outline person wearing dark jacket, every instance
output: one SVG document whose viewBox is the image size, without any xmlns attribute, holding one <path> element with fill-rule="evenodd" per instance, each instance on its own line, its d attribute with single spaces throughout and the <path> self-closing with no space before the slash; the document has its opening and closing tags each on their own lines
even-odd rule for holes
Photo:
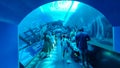
<svg viewBox="0 0 120 68">
<path fill-rule="evenodd" d="M 78 30 L 78 32 L 75 37 L 77 47 L 79 50 L 82 56 L 82 60 L 81 58 L 82 62 L 82 65 L 85 66 L 85 63 L 86 61 L 88 66 L 88 59 L 87 54 L 88 50 L 87 41 L 91 40 L 90 39 L 89 35 L 85 32 L 84 33 L 84 29 L 82 28 Z"/>
</svg>

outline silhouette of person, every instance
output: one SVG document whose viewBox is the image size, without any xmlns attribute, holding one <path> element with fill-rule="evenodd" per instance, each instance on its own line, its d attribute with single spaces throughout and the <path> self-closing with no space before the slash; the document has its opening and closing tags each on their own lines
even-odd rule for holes
<svg viewBox="0 0 120 68">
<path fill-rule="evenodd" d="M 87 54 L 88 50 L 87 41 L 91 40 L 90 39 L 89 35 L 88 35 L 86 31 L 85 33 L 83 28 L 80 28 L 78 31 L 78 32 L 75 37 L 77 47 L 79 50 L 81 54 L 82 60 L 81 58 L 82 62 L 82 65 L 85 66 L 85 60 L 87 63 L 88 66 L 88 59 Z"/>
</svg>

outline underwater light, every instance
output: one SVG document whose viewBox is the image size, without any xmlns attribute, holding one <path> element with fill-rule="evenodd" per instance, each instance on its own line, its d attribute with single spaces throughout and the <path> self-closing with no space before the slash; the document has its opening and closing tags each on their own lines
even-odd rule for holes
<svg viewBox="0 0 120 68">
<path fill-rule="evenodd" d="M 71 8 L 71 10 L 72 12 L 76 10 L 77 7 L 80 2 L 74 1 L 56 1 L 58 2 L 53 2 L 52 5 L 51 10 L 53 11 L 57 11 L 55 10 L 60 11 L 65 11 L 69 10 L 70 6 Z"/>
</svg>

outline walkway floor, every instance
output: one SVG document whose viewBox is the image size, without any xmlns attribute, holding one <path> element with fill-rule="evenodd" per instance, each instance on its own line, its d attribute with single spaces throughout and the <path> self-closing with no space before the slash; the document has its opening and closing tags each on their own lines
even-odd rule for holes
<svg viewBox="0 0 120 68">
<path fill-rule="evenodd" d="M 49 57 L 46 58 L 41 61 L 38 62 L 38 65 L 37 63 L 35 68 L 82 68 L 84 67 L 79 64 L 81 63 L 77 63 L 72 60 L 70 59 L 72 58 L 68 58 L 72 61 L 71 63 L 67 63 L 64 58 L 63 60 L 62 57 L 62 53 L 60 44 L 59 42 L 55 48 L 54 46 L 54 48 L 51 52 L 49 56 Z M 90 68 L 92 68 L 91 66 Z"/>
</svg>

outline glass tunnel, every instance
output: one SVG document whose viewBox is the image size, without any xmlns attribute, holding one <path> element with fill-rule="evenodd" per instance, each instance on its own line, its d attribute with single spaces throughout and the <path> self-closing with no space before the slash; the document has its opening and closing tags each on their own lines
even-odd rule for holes
<svg viewBox="0 0 120 68">
<path fill-rule="evenodd" d="M 88 68 L 100 68 L 96 66 L 98 65 L 101 66 L 100 62 L 99 64 L 95 63 L 100 60 L 97 59 L 101 54 L 102 56 L 102 57 L 107 55 L 107 56 L 111 55 L 110 49 L 111 50 L 112 50 L 113 42 L 113 37 L 112 26 L 109 22 L 104 15 L 94 8 L 88 5 L 81 2 L 75 1 L 55 1 L 43 5 L 37 8 L 28 14 L 21 22 L 18 27 L 19 45 L 18 44 L 19 57 L 19 61 L 20 65 L 26 68 L 83 68 L 83 65 L 81 65 L 81 59 L 78 59 L 77 55 L 75 55 L 74 50 L 77 46 L 76 47 L 75 37 L 77 33 L 80 28 L 83 28 L 85 32 L 89 34 L 90 38 L 90 41 L 88 41 L 88 50 L 90 54 L 88 56 L 89 60 L 88 64 Z M 67 52 L 64 54 L 66 55 L 63 59 L 63 55 L 64 51 L 62 47 L 62 36 L 65 35 L 68 39 L 70 43 Z M 109 59 L 107 59 L 105 58 L 100 61 L 106 62 L 105 61 Z M 98 48 L 103 48 L 103 51 L 102 51 Z M 106 50 L 109 50 L 107 53 Z M 102 68 L 104 67 L 99 67 Z"/>
</svg>

